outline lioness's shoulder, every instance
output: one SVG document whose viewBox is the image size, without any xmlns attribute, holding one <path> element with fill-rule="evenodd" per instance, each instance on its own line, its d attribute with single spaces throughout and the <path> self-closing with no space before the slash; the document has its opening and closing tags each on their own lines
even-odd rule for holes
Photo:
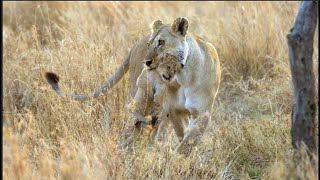
<svg viewBox="0 0 320 180">
<path fill-rule="evenodd" d="M 208 51 L 213 59 L 218 60 L 219 60 L 219 57 L 217 51 L 215 47 L 212 43 L 207 40 L 196 35 L 194 35 L 194 37 L 198 44 L 202 47 L 203 47 L 204 50 Z"/>
</svg>

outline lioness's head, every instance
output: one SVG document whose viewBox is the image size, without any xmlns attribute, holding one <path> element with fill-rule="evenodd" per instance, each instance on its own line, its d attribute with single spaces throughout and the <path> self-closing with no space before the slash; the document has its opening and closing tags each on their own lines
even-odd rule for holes
<svg viewBox="0 0 320 180">
<path fill-rule="evenodd" d="M 179 58 L 173 55 L 166 53 L 162 55 L 161 55 L 159 64 L 157 68 L 157 70 L 163 80 L 170 83 L 174 78 L 175 74 L 179 72 L 182 69 L 183 65 L 182 63 L 181 65 Z"/>
<path fill-rule="evenodd" d="M 148 48 L 144 63 L 150 69 L 156 68 L 159 64 L 159 55 L 166 53 L 170 54 L 178 58 L 180 63 L 184 65 L 186 61 L 188 54 L 189 49 L 187 43 L 186 38 L 188 27 L 188 21 L 185 17 L 180 17 L 176 19 L 170 24 L 165 24 L 160 20 L 154 21 L 152 25 L 152 33 L 147 44 L 148 44 Z"/>
</svg>

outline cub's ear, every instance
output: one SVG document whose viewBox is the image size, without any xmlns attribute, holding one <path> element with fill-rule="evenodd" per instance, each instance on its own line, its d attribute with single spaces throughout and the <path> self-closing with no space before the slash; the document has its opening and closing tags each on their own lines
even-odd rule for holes
<svg viewBox="0 0 320 180">
<path fill-rule="evenodd" d="M 157 20 L 153 22 L 152 25 L 152 29 L 153 31 L 157 30 L 160 26 L 164 25 L 162 21 L 161 20 Z"/>
<path fill-rule="evenodd" d="M 187 34 L 188 28 L 188 22 L 187 18 L 183 17 L 178 17 L 180 18 L 175 19 L 171 25 L 172 30 L 178 34 L 183 35 L 181 36 L 185 36 Z"/>
</svg>

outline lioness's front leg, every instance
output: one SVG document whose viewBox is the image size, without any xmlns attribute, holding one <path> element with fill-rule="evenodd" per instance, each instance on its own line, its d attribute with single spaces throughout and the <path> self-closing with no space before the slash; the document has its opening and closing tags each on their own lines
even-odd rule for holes
<svg viewBox="0 0 320 180">
<path fill-rule="evenodd" d="M 198 115 L 196 114 L 191 115 L 191 120 L 183 138 L 182 142 L 179 145 L 176 150 L 178 152 L 186 155 L 190 153 L 193 146 L 194 147 L 198 143 L 206 128 L 208 124 L 210 118 L 210 114 L 207 110 L 206 112 Z"/>
</svg>

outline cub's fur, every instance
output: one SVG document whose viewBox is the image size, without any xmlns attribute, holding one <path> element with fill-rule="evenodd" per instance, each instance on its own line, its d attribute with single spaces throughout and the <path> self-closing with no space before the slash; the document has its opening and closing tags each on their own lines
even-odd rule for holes
<svg viewBox="0 0 320 180">
<path fill-rule="evenodd" d="M 148 126 L 154 129 L 151 136 L 151 140 L 154 140 L 155 136 L 162 133 L 163 130 L 167 123 L 167 114 L 168 114 L 166 102 L 169 97 L 171 92 L 179 87 L 176 81 L 173 80 L 176 73 L 177 73 L 181 70 L 182 66 L 179 61 L 176 57 L 169 54 L 164 54 L 160 57 L 159 64 L 157 69 L 149 69 L 145 68 L 140 75 L 137 80 L 137 85 L 138 89 L 136 94 L 132 102 L 128 106 L 128 110 L 130 111 L 132 118 L 136 121 L 135 125 L 138 131 L 139 131 Z M 152 116 L 152 121 L 149 121 L 144 117 L 148 115 Z"/>
</svg>

